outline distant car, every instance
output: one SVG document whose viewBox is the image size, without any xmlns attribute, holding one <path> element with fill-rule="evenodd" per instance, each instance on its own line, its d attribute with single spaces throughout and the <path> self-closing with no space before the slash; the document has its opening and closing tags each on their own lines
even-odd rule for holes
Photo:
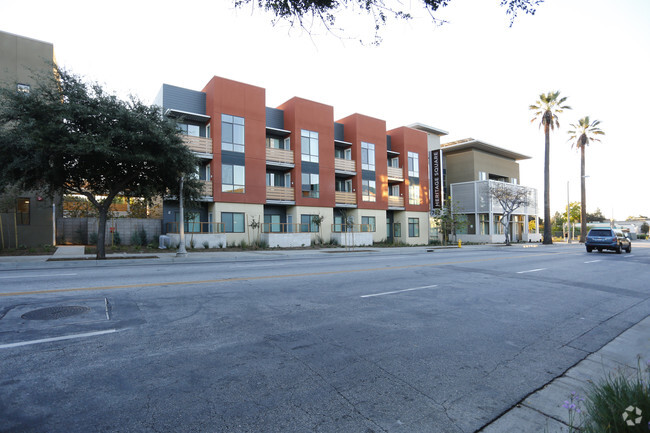
<svg viewBox="0 0 650 433">
<path fill-rule="evenodd" d="M 631 240 L 619 230 L 608 228 L 592 228 L 589 232 L 586 238 L 585 246 L 588 253 L 595 249 L 597 249 L 600 253 L 603 250 L 612 250 L 619 254 L 624 250 L 629 254 L 631 251 Z"/>
</svg>

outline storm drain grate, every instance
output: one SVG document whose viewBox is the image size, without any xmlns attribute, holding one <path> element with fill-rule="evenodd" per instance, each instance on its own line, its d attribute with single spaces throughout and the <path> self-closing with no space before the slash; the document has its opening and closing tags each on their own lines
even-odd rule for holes
<svg viewBox="0 0 650 433">
<path fill-rule="evenodd" d="M 90 307 L 80 306 L 56 306 L 54 307 L 50 307 L 34 310 L 26 313 L 21 316 L 22 319 L 31 320 L 54 320 L 79 315 L 84 313 L 90 311 Z"/>
</svg>

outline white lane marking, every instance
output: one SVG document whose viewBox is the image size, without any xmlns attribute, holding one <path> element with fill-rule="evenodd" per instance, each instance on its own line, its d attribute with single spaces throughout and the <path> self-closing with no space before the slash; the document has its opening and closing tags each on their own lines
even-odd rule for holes
<svg viewBox="0 0 650 433">
<path fill-rule="evenodd" d="M 437 285 L 432 285 L 428 286 L 425 286 L 419 287 L 400 290 L 373 294 L 363 295 L 359 297 L 363 298 L 374 297 L 405 292 L 418 290 L 430 288 L 437 287 Z"/>
<path fill-rule="evenodd" d="M 24 278 L 28 278 L 47 277 L 68 276 L 73 276 L 78 274 L 76 273 L 63 273 L 65 274 L 60 274 L 40 275 L 22 275 L 8 276 L 4 276 L 0 277 L 0 279 L 5 279 Z"/>
<path fill-rule="evenodd" d="M 546 269 L 548 268 L 538 268 L 540 269 L 534 269 L 532 270 L 520 271 L 516 273 L 521 274 L 525 273 L 541 271 Z"/>
<path fill-rule="evenodd" d="M 587 261 L 583 263 L 594 263 L 602 261 L 600 260 L 593 260 L 591 261 Z"/>
<path fill-rule="evenodd" d="M 111 329 L 109 330 L 99 331 L 86 333 L 69 335 L 65 336 L 48 338 L 43 339 L 26 341 L 6 344 L 0 345 L 0 349 L 12 348 L 17 347 L 35 344 L 60 341 L 73 339 L 90 337 L 95 336 L 112 333 L 120 331 L 116 329 Z"/>
</svg>

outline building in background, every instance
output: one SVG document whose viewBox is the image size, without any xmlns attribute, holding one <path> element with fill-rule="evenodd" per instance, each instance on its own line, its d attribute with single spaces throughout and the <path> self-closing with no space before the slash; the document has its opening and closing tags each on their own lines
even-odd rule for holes
<svg viewBox="0 0 650 433">
<path fill-rule="evenodd" d="M 520 174 L 518 161 L 531 158 L 530 157 L 471 138 L 445 143 L 441 145 L 445 197 L 450 197 L 454 213 L 465 215 L 466 224 L 456 230 L 457 239 L 469 242 L 504 242 L 503 226 L 500 221 L 503 211 L 496 202 L 489 197 L 488 188 L 490 182 L 505 182 L 527 190 L 531 199 L 529 206 L 519 208 L 513 213 L 510 224 L 511 239 L 515 242 L 538 242 L 542 240 L 538 229 L 539 223 L 537 211 L 537 190 L 519 185 Z M 534 225 L 529 223 L 534 220 Z"/>
<path fill-rule="evenodd" d="M 50 198 L 37 191 L 28 191 L 8 190 L 0 198 L 0 248 L 14 248 L 20 246 L 28 247 L 51 244 L 55 244 L 55 213 L 61 216 L 60 199 L 55 202 Z M 0 86 L 20 92 L 29 92 L 36 85 L 35 76 L 53 74 L 53 67 L 55 62 L 53 44 L 0 31 Z"/>
<path fill-rule="evenodd" d="M 263 88 L 214 76 L 200 92 L 164 84 L 154 102 L 162 108 L 165 115 L 176 119 L 188 145 L 200 159 L 196 174 L 204 184 L 204 194 L 199 206 L 190 210 L 184 228 L 191 234 L 224 234 L 228 245 L 261 240 L 271 246 L 305 246 L 319 241 L 358 245 L 387 240 L 411 244 L 428 243 L 429 197 L 428 138 L 425 132 L 407 126 L 386 131 L 386 121 L 357 113 L 335 121 L 332 106 L 295 97 L 276 107 L 267 107 Z M 166 200 L 163 207 L 164 231 L 171 234 L 179 231 L 178 202 Z"/>
</svg>

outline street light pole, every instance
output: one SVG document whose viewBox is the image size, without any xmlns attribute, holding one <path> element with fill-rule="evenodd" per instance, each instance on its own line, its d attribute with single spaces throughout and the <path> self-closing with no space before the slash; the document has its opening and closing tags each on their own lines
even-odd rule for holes
<svg viewBox="0 0 650 433">
<path fill-rule="evenodd" d="M 570 216 L 570 209 L 569 188 L 569 181 L 567 181 L 567 239 L 569 244 L 572 243 L 571 235 Z"/>
<path fill-rule="evenodd" d="M 180 242 L 178 250 L 176 254 L 177 257 L 183 257 L 187 256 L 187 253 L 185 245 L 184 219 L 183 198 L 183 177 L 181 177 L 180 182 L 179 208 L 180 212 L 180 221 L 179 223 L 180 227 L 179 231 L 180 235 Z"/>
</svg>

